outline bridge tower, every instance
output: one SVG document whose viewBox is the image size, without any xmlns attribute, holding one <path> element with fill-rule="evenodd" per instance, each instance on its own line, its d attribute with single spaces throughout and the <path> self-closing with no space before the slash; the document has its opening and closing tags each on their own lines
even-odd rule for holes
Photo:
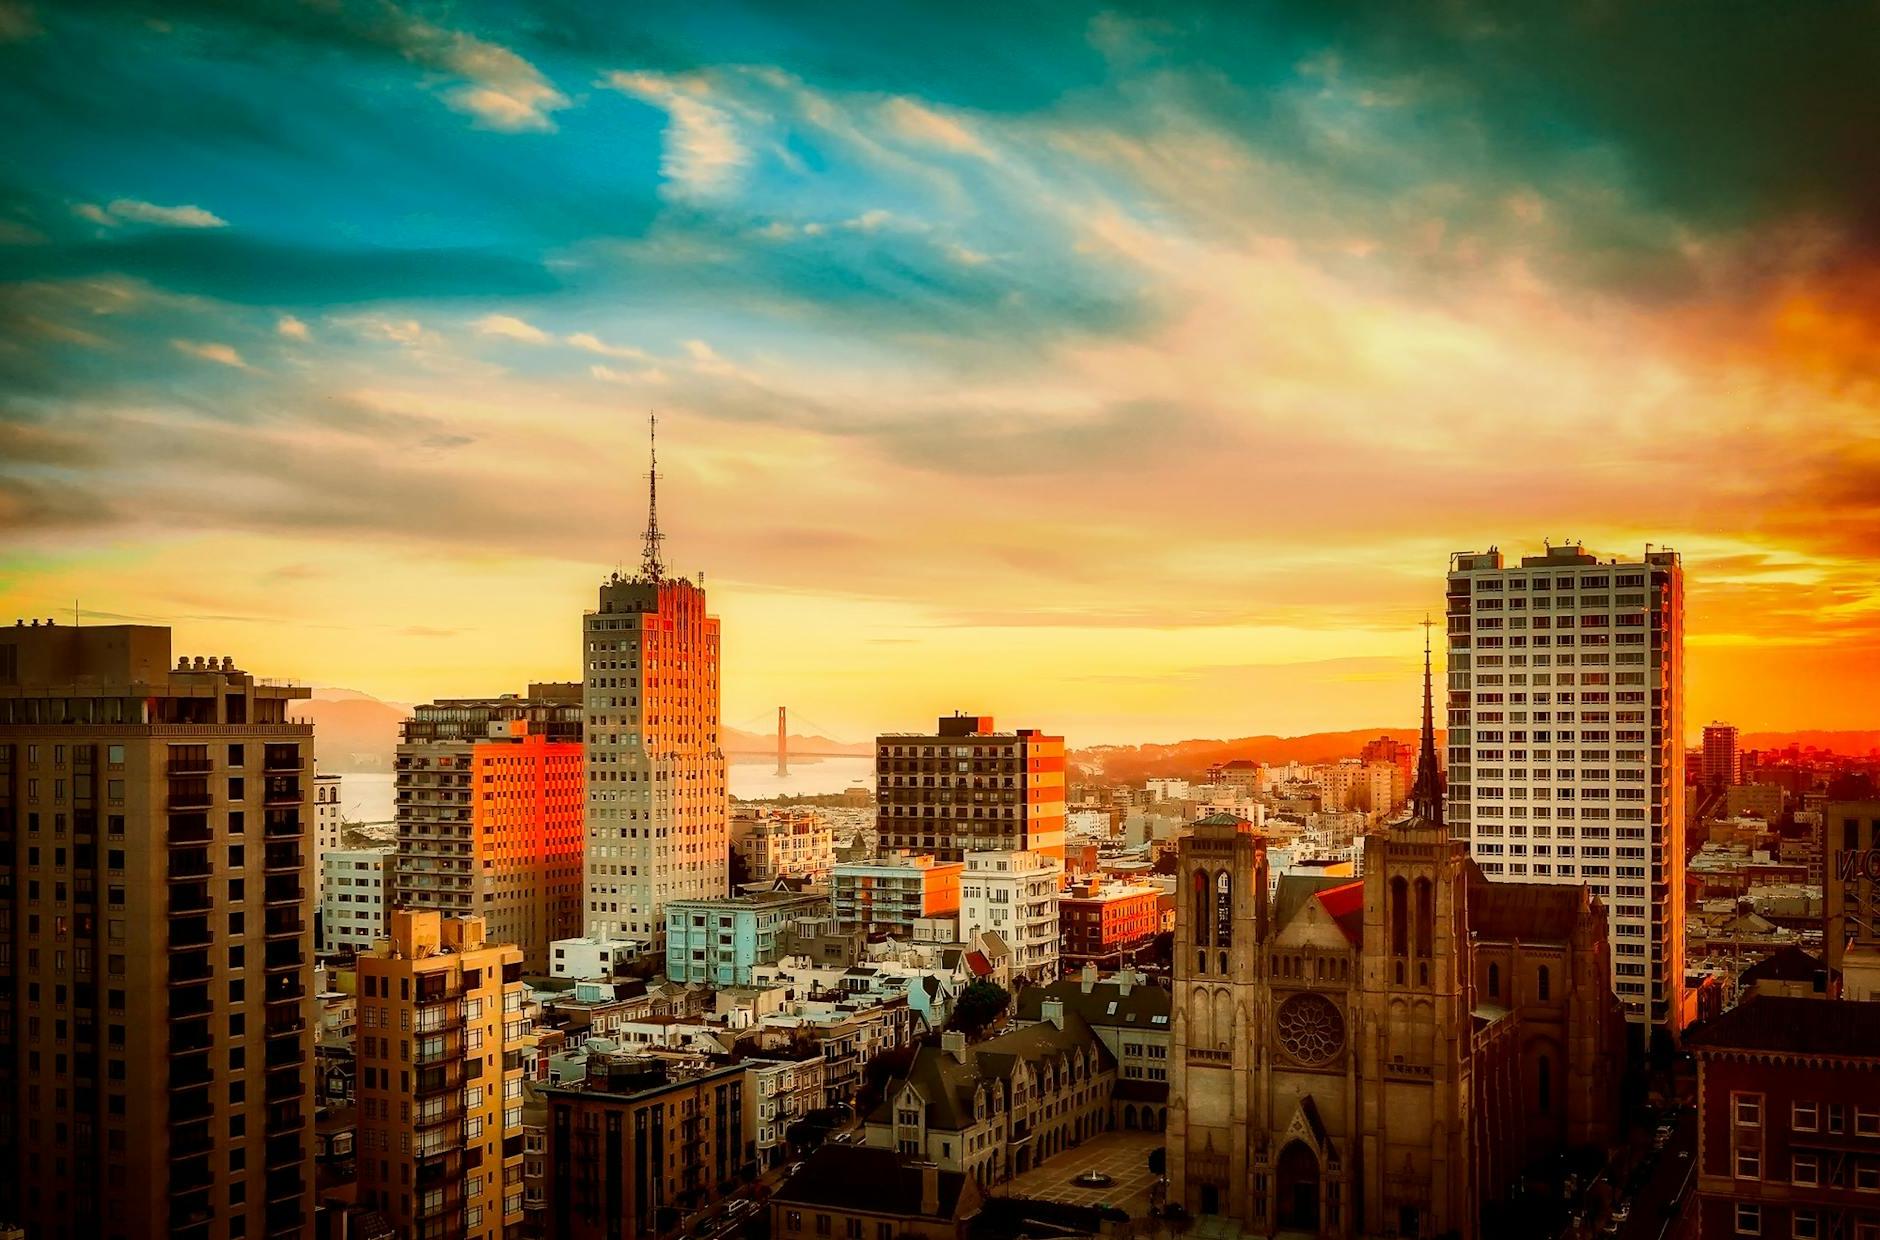
<svg viewBox="0 0 1880 1240">
<path fill-rule="evenodd" d="M 777 768 L 776 773 L 779 778 L 789 776 L 787 740 L 787 707 L 779 706 L 778 711 L 777 752 Z"/>
</svg>

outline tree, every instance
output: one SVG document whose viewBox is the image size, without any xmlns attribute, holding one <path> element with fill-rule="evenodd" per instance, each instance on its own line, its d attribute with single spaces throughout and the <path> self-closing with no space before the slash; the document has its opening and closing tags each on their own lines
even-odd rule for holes
<svg viewBox="0 0 1880 1240">
<path fill-rule="evenodd" d="M 1147 1160 L 1147 1166 L 1150 1173 L 1158 1177 L 1163 1176 L 1166 1172 L 1167 1151 L 1165 1147 L 1157 1147 L 1150 1151 Z"/>
<path fill-rule="evenodd" d="M 1004 1013 L 1010 1002 L 1011 995 L 1004 989 L 991 981 L 975 981 L 965 989 L 956 1002 L 947 1027 L 975 1036 L 981 1033 Z"/>
</svg>

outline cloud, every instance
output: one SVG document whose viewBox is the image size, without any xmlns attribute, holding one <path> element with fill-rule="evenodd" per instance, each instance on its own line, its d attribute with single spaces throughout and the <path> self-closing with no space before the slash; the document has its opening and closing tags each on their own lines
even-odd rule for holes
<svg viewBox="0 0 1880 1240">
<path fill-rule="evenodd" d="M 479 319 L 472 325 L 481 335 L 505 338 L 528 343 L 545 343 L 549 338 L 547 333 L 520 318 L 502 314 L 490 314 Z"/>
<path fill-rule="evenodd" d="M 889 124 L 900 136 L 915 141 L 941 147 L 954 152 L 990 158 L 991 153 L 979 136 L 959 121 L 912 99 L 898 97 L 886 104 L 884 109 Z"/>
<path fill-rule="evenodd" d="M 304 342 L 310 340 L 311 334 L 308 325 L 296 316 L 290 314 L 281 316 L 277 322 L 276 329 L 278 334 L 285 338 Z"/>
<path fill-rule="evenodd" d="M 250 369 L 235 348 L 225 343 L 209 342 L 197 342 L 178 339 L 171 342 L 172 346 L 179 351 L 188 355 L 237 369 Z"/>
<path fill-rule="evenodd" d="M 729 112 L 709 101 L 710 89 L 698 78 L 673 78 L 650 72 L 615 71 L 604 78 L 605 85 L 667 111 L 668 122 L 661 168 L 670 193 L 684 199 L 711 199 L 727 193 L 735 186 L 750 157 Z"/>
<path fill-rule="evenodd" d="M 649 355 L 643 350 L 629 346 L 615 345 L 605 343 L 593 334 L 584 332 L 569 335 L 566 340 L 569 345 L 590 352 L 610 357 L 631 360 L 649 360 Z"/>
<path fill-rule="evenodd" d="M 201 229 L 227 227 L 227 221 L 200 207 L 192 205 L 164 206 L 132 199 L 117 199 L 102 207 L 91 203 L 76 204 L 73 209 L 81 217 L 105 227 L 116 227 L 125 223 L 140 223 L 172 228 Z"/>
</svg>

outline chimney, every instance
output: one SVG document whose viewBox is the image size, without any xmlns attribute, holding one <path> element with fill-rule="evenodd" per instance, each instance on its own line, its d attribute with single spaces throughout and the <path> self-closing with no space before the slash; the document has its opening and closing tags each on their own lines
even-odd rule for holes
<svg viewBox="0 0 1880 1240">
<path fill-rule="evenodd" d="M 1041 1018 L 1060 1030 L 1064 1029 L 1064 1006 L 1062 998 L 1045 998 L 1041 1004 Z"/>
<path fill-rule="evenodd" d="M 963 1064 L 966 1062 L 966 1041 L 965 1034 L 960 1031 L 944 1031 L 942 1035 L 941 1043 L 943 1052 L 950 1055 L 957 1061 Z"/>
<path fill-rule="evenodd" d="M 1118 990 L 1119 997 L 1127 997 L 1136 981 L 1136 975 L 1134 969 L 1126 966 L 1118 972 L 1115 979 Z"/>
<path fill-rule="evenodd" d="M 1081 991 L 1086 994 L 1091 993 L 1098 978 L 1098 972 L 1094 962 L 1087 961 L 1082 968 L 1080 976 L 1080 983 Z"/>
<path fill-rule="evenodd" d="M 920 1214 L 924 1217 L 937 1217 L 940 1213 L 939 1186 L 938 1181 L 939 1169 L 934 1161 L 926 1161 L 920 1164 L 921 1184 L 921 1193 Z"/>
</svg>

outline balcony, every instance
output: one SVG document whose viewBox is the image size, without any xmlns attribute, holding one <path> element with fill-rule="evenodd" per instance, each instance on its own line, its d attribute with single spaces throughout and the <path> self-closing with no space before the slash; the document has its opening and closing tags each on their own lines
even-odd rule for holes
<svg viewBox="0 0 1880 1240">
<path fill-rule="evenodd" d="M 267 1177 L 267 1198 L 270 1202 L 287 1201 L 303 1195 L 307 1190 L 306 1180 L 297 1170 L 271 1172 Z"/>
<path fill-rule="evenodd" d="M 266 1042 L 265 1063 L 267 1069 L 304 1066 L 306 1059 L 306 1050 L 299 1039 L 274 1038 Z"/>
<path fill-rule="evenodd" d="M 174 851 L 170 854 L 167 875 L 170 882 L 209 878 L 214 871 L 207 849 L 191 848 Z"/>
<path fill-rule="evenodd" d="M 202 913 L 210 910 L 214 905 L 206 883 L 199 882 L 191 885 L 173 887 L 170 892 L 169 913 L 173 916 Z"/>
<path fill-rule="evenodd" d="M 211 1125 L 205 1121 L 197 1121 L 173 1127 L 170 1134 L 169 1150 L 171 1159 L 186 1158 L 211 1151 L 216 1147 Z"/>
<path fill-rule="evenodd" d="M 461 1061 L 455 1061 L 419 1070 L 416 1077 L 414 1092 L 419 1098 L 461 1089 L 464 1080 Z"/>
<path fill-rule="evenodd" d="M 168 1047 L 170 1055 L 185 1054 L 209 1050 L 215 1042 L 208 1019 L 196 1019 L 171 1023 Z"/>
<path fill-rule="evenodd" d="M 268 1138 L 266 1145 L 266 1165 L 270 1170 L 296 1168 L 301 1165 L 306 1156 L 305 1148 L 297 1135 L 287 1134 Z"/>
<path fill-rule="evenodd" d="M 305 832 L 298 809 L 271 809 L 264 811 L 264 833 L 267 839 L 282 839 L 303 837 Z"/>
<path fill-rule="evenodd" d="M 421 1131 L 461 1123 L 465 1110 L 460 1096 L 440 1098 L 420 1104 L 413 1112 L 414 1126 Z M 448 1134 L 442 1139 L 453 1145 L 461 1143 L 461 1132 L 453 1136 Z"/>
<path fill-rule="evenodd" d="M 305 1125 L 305 1113 L 299 1100 L 294 1100 L 268 1105 L 266 1115 L 266 1131 L 271 1136 L 301 1130 Z"/>
<path fill-rule="evenodd" d="M 183 1194 L 206 1188 L 213 1184 L 214 1178 L 207 1158 L 197 1155 L 176 1161 L 173 1149 L 169 1177 L 169 1185 L 171 1194 Z"/>
<path fill-rule="evenodd" d="M 170 1204 L 169 1230 L 172 1235 L 183 1234 L 210 1221 L 214 1215 L 207 1188 L 186 1195 L 173 1197 Z"/>
<path fill-rule="evenodd" d="M 294 876 L 273 875 L 264 879 L 264 899 L 267 904 L 299 904 L 305 899 L 305 892 Z"/>
<path fill-rule="evenodd" d="M 297 970 L 291 973 L 278 973 L 267 977 L 265 981 L 264 1002 L 271 1004 L 285 1001 L 302 999 L 306 993 L 300 974 Z"/>
<path fill-rule="evenodd" d="M 175 1125 L 210 1119 L 215 1114 L 211 1092 L 205 1088 L 184 1091 L 174 1092 L 170 1095 L 169 1114 L 171 1124 Z"/>
<path fill-rule="evenodd" d="M 270 972 L 288 969 L 296 969 L 307 963 L 298 940 L 279 939 L 267 941 L 264 951 L 264 968 Z"/>
<path fill-rule="evenodd" d="M 171 986 L 207 982 L 213 978 L 213 966 L 206 950 L 178 952 L 169 957 L 168 981 Z"/>
<path fill-rule="evenodd" d="M 304 800 L 301 783 L 298 778 L 290 776 L 271 776 L 265 778 L 263 802 L 265 806 L 281 806 L 298 805 Z"/>
<path fill-rule="evenodd" d="M 206 917 L 197 916 L 173 921 L 170 926 L 169 945 L 170 949 L 205 948 L 213 944 L 213 936 Z"/>
<path fill-rule="evenodd" d="M 415 1062 L 420 1066 L 426 1066 L 460 1058 L 462 1054 L 462 1039 L 454 1032 L 445 1032 L 434 1036 L 422 1038 L 418 1041 L 415 1052 Z"/>
<path fill-rule="evenodd" d="M 299 1197 L 280 1200 L 270 1200 L 266 1208 L 265 1223 L 269 1237 L 292 1237 L 301 1234 L 306 1225 L 306 1216 Z"/>
<path fill-rule="evenodd" d="M 265 910 L 264 919 L 264 933 L 267 938 L 297 937 L 306 931 L 306 923 L 297 910 L 281 907 L 273 907 Z"/>
<path fill-rule="evenodd" d="M 265 1097 L 268 1102 L 278 1102 L 304 1096 L 306 1092 L 305 1082 L 297 1069 L 289 1068 L 277 1070 L 270 1070 L 266 1078 Z"/>
<path fill-rule="evenodd" d="M 193 1055 L 172 1059 L 169 1069 L 168 1088 L 173 1091 L 198 1088 L 211 1084 L 215 1079 L 215 1073 L 206 1052 L 200 1052 Z"/>
<path fill-rule="evenodd" d="M 305 858 L 296 844 L 288 843 L 268 843 L 264 850 L 264 868 L 268 871 L 301 871 L 305 864 Z"/>
<path fill-rule="evenodd" d="M 173 815 L 169 820 L 167 840 L 170 845 L 208 844 L 212 841 L 213 833 L 208 823 L 206 814 L 192 814 Z"/>
<path fill-rule="evenodd" d="M 207 985 L 198 983 L 189 987 L 172 990 L 170 995 L 169 1020 L 174 1021 L 211 1014 L 214 1008 Z"/>
<path fill-rule="evenodd" d="M 206 775 L 212 772 L 213 766 L 211 759 L 205 755 L 199 756 L 171 756 L 166 763 L 166 773 L 171 776 L 186 775 Z"/>
<path fill-rule="evenodd" d="M 168 793 L 167 809 L 172 812 L 208 809 L 214 803 L 207 780 L 173 781 Z"/>
<path fill-rule="evenodd" d="M 306 1023 L 297 1008 L 291 1009 L 284 1007 L 269 1007 L 266 1012 L 265 1021 L 265 1036 L 270 1039 L 299 1034 L 306 1028 Z"/>
<path fill-rule="evenodd" d="M 297 773 L 305 769 L 300 746 L 271 744 L 266 747 L 264 758 L 264 771 L 272 773 L 277 772 L 286 772 Z"/>
</svg>

